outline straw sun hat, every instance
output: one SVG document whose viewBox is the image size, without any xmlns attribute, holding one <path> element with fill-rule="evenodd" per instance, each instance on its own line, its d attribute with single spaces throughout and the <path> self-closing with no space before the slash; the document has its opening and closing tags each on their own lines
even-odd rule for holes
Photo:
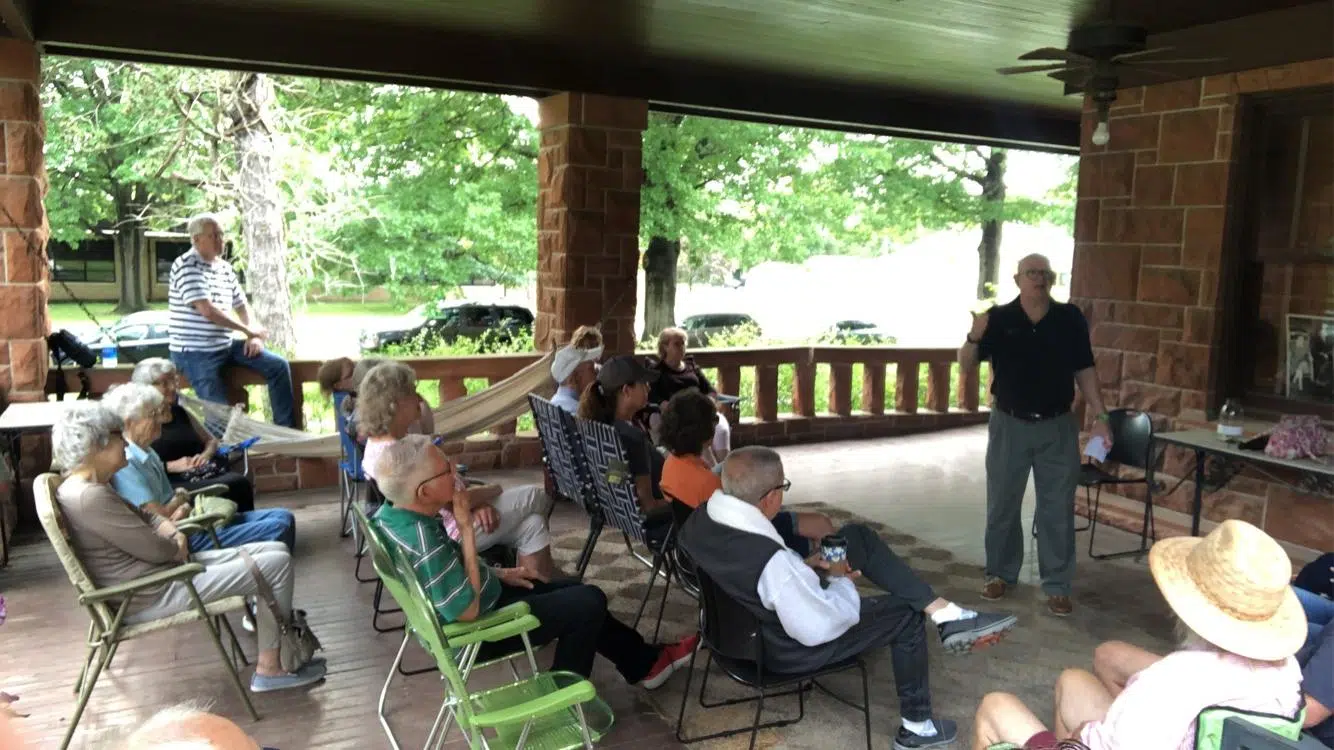
<svg viewBox="0 0 1334 750">
<path fill-rule="evenodd" d="M 1152 574 L 1170 607 L 1184 623 L 1204 639 L 1225 650 L 1256 660 L 1277 661 L 1293 655 L 1302 645 L 1307 633 L 1305 613 L 1291 588 L 1291 562 L 1282 548 L 1263 531 L 1245 521 L 1226 520 L 1205 537 L 1179 537 L 1160 540 L 1150 550 L 1149 563 Z"/>
</svg>

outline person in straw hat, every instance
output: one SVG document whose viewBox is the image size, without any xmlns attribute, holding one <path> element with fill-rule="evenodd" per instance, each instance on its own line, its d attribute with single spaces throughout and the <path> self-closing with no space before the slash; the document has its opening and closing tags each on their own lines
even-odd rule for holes
<svg viewBox="0 0 1334 750">
<path fill-rule="evenodd" d="M 1055 686 L 1055 724 L 1050 731 L 1016 696 L 999 692 L 985 696 L 976 713 L 974 747 L 979 749 L 1006 742 L 1037 750 L 1086 747 L 1092 750 L 1191 750 L 1194 746 L 1196 717 L 1210 705 L 1295 718 L 1301 706 L 1301 672 L 1293 655 L 1302 647 L 1307 631 L 1303 610 L 1291 588 L 1292 564 L 1283 549 L 1263 531 L 1245 521 L 1227 520 L 1203 538 L 1183 537 L 1159 540 L 1149 552 L 1149 566 L 1155 582 L 1179 622 L 1180 648 L 1163 657 L 1123 644 L 1103 644 L 1094 674 L 1077 668 L 1063 671 Z"/>
</svg>

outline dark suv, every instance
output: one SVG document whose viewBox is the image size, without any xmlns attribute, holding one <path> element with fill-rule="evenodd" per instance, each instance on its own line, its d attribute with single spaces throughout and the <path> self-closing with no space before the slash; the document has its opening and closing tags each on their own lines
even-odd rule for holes
<svg viewBox="0 0 1334 750">
<path fill-rule="evenodd" d="M 510 341 L 517 336 L 530 335 L 535 319 L 530 310 L 519 306 L 441 302 L 419 306 L 402 319 L 382 328 L 362 331 L 360 345 L 363 352 L 382 352 L 387 345 L 417 343 L 425 347 L 452 342 L 460 338 L 486 338 L 497 343 Z"/>
<path fill-rule="evenodd" d="M 113 345 L 117 348 L 119 364 L 133 364 L 148 358 L 158 357 L 169 358 L 168 341 L 169 313 L 163 309 L 133 313 L 126 316 L 104 330 L 100 330 L 93 326 L 71 326 L 66 329 L 87 346 L 100 361 L 103 349 Z M 66 359 L 58 363 L 66 366 L 74 364 Z"/>
<path fill-rule="evenodd" d="M 749 315 L 737 313 L 714 313 L 689 316 L 683 321 L 681 328 L 687 332 L 688 345 L 692 347 L 709 347 L 711 337 L 723 334 L 730 331 L 747 326 L 754 327 L 758 336 L 760 329 L 755 320 Z"/>
</svg>

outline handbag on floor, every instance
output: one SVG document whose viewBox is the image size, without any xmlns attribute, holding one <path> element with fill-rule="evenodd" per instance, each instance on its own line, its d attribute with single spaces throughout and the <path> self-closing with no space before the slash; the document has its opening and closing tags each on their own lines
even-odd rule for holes
<svg viewBox="0 0 1334 750">
<path fill-rule="evenodd" d="M 309 662 L 317 650 L 322 650 L 322 645 L 308 625 L 304 610 L 293 608 L 290 617 L 284 618 L 272 590 L 255 561 L 244 549 L 237 549 L 257 584 L 259 598 L 269 609 L 275 621 L 279 625 L 280 647 L 280 663 L 283 670 L 294 673 Z"/>
</svg>

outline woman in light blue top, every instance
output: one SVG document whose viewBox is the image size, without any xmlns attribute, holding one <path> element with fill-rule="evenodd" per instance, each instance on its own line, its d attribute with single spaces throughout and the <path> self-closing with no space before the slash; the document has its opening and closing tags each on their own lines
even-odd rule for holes
<svg viewBox="0 0 1334 750">
<path fill-rule="evenodd" d="M 186 517 L 190 511 L 188 497 L 183 490 L 173 490 L 164 463 L 150 446 L 160 435 L 167 409 L 161 392 L 150 386 L 131 383 L 112 388 L 103 399 L 104 405 L 123 420 L 127 465 L 112 476 L 112 485 L 120 496 L 147 511 L 175 521 Z M 284 508 L 237 512 L 234 522 L 215 531 L 222 547 L 233 547 L 251 542 L 282 541 L 291 551 L 295 538 L 295 522 L 293 514 Z M 192 552 L 213 548 L 212 538 L 206 532 L 189 536 L 189 545 Z"/>
</svg>

